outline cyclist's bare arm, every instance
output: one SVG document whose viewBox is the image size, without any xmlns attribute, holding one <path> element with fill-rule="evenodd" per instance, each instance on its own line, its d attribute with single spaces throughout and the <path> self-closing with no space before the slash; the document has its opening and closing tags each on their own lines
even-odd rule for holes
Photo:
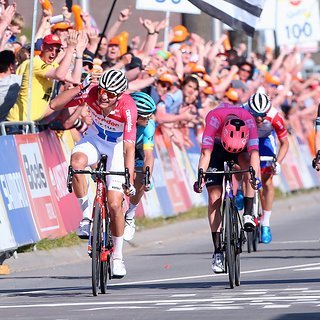
<svg viewBox="0 0 320 320">
<path fill-rule="evenodd" d="M 130 182 L 133 186 L 134 182 L 134 168 L 135 150 L 135 142 L 133 141 L 128 141 L 124 140 L 124 162 L 125 167 L 129 169 L 130 177 Z"/>
<path fill-rule="evenodd" d="M 146 171 L 146 167 L 149 167 L 150 172 L 150 176 L 152 175 L 154 163 L 154 159 L 153 150 L 151 149 L 146 149 L 148 150 L 144 150 L 144 155 L 145 157 L 144 162 L 144 166 L 143 170 L 144 172 Z"/>
<path fill-rule="evenodd" d="M 206 172 L 209 166 L 210 160 L 211 155 L 212 151 L 211 149 L 203 148 L 202 147 L 199 162 L 198 168 L 203 170 L 205 172 Z"/>
<path fill-rule="evenodd" d="M 80 85 L 79 84 L 78 86 L 62 92 L 55 97 L 55 98 L 51 100 L 50 104 L 50 108 L 53 110 L 62 110 L 68 102 L 70 102 L 76 95 L 80 93 L 81 89 Z"/>
</svg>

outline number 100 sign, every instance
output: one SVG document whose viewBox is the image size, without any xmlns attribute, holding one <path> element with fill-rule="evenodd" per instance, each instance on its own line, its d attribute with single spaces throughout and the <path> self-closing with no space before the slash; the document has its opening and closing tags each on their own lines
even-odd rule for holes
<svg viewBox="0 0 320 320">
<path fill-rule="evenodd" d="M 290 44 L 299 45 L 300 43 L 316 41 L 320 40 L 319 23 L 319 4 L 317 0 L 277 0 L 276 17 L 276 32 L 278 43 L 279 45 Z"/>
</svg>

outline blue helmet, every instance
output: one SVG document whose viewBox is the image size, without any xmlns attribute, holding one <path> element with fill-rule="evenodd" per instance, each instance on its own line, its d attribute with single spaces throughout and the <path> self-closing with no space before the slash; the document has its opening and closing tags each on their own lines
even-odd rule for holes
<svg viewBox="0 0 320 320">
<path fill-rule="evenodd" d="M 154 101 L 151 96 L 143 92 L 135 92 L 130 94 L 133 99 L 135 102 L 137 107 L 137 111 L 139 116 L 145 117 L 149 116 L 154 113 L 156 109 L 156 105 Z"/>
</svg>

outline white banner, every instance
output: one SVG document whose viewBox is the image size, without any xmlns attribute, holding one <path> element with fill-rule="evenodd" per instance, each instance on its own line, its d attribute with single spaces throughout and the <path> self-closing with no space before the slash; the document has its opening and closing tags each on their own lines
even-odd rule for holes
<svg viewBox="0 0 320 320">
<path fill-rule="evenodd" d="M 201 13 L 200 9 L 199 9 L 193 5 L 187 0 L 137 0 L 136 3 L 136 9 L 147 10 L 161 11 L 170 12 L 189 13 L 190 14 L 199 14 Z"/>
<path fill-rule="evenodd" d="M 298 45 L 301 43 L 316 41 L 320 40 L 319 23 L 319 5 L 318 0 L 278 0 L 276 10 L 276 32 L 277 40 L 279 45 Z"/>
</svg>

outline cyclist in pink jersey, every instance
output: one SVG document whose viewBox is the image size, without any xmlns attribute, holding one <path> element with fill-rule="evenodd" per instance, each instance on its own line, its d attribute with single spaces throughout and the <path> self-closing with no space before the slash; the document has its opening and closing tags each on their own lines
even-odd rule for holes
<svg viewBox="0 0 320 320">
<path fill-rule="evenodd" d="M 74 170 L 83 170 L 88 166 L 96 164 L 102 153 L 108 155 L 107 166 L 107 171 L 123 171 L 126 166 L 130 173 L 130 187 L 124 190 L 127 196 L 135 196 L 135 189 L 133 185 L 134 171 L 135 149 L 137 110 L 134 100 L 128 95 L 124 93 L 128 86 L 128 81 L 124 73 L 120 70 L 107 70 L 100 78 L 98 85 L 91 86 L 91 75 L 87 76 L 81 85 L 61 93 L 51 101 L 50 106 L 53 110 L 57 110 L 87 103 L 93 122 L 82 138 L 73 149 L 70 163 Z M 122 252 L 124 227 L 124 216 L 122 210 L 123 191 L 124 177 L 110 175 L 107 179 L 108 197 L 108 205 L 110 213 L 114 247 L 113 258 L 113 275 L 119 278 L 126 275 Z M 80 202 L 83 212 L 83 219 L 77 232 L 78 236 L 82 238 L 88 238 L 90 229 L 91 215 L 88 205 L 88 187 L 86 179 L 83 175 L 75 175 L 73 182 L 74 191 Z"/>
<path fill-rule="evenodd" d="M 256 176 L 259 176 L 259 162 L 258 139 L 257 129 L 255 121 L 249 112 L 239 107 L 234 106 L 224 102 L 220 106 L 210 111 L 207 115 L 205 121 L 205 128 L 202 139 L 202 146 L 198 169 L 202 168 L 205 173 L 208 169 L 213 170 L 223 170 L 224 166 L 224 161 L 233 160 L 240 165 L 241 168 L 246 169 L 251 165 L 256 172 Z M 214 252 L 212 260 L 212 268 L 215 273 L 219 273 L 224 272 L 222 247 L 221 246 L 221 211 L 220 213 L 222 190 L 222 183 L 223 177 L 219 175 L 212 175 L 205 178 L 205 183 L 208 193 L 209 198 L 208 209 L 208 215 L 214 248 Z M 249 175 L 245 174 L 246 189 L 245 200 L 245 209 L 243 217 L 245 230 L 249 232 L 252 231 L 255 225 L 252 215 L 254 191 Z M 202 188 L 198 189 L 195 182 L 195 192 L 202 192 Z"/>
<path fill-rule="evenodd" d="M 262 93 L 254 93 L 243 107 L 246 109 L 254 116 L 257 126 L 259 141 L 259 150 L 260 156 L 270 156 L 276 158 L 276 162 L 274 165 L 272 161 L 260 161 L 262 186 L 262 202 L 263 216 L 261 220 L 261 241 L 266 244 L 270 243 L 272 241 L 272 237 L 270 225 L 270 220 L 275 192 L 273 182 L 273 176 L 281 174 L 281 164 L 287 154 L 289 146 L 288 133 L 283 118 L 276 108 L 272 107 L 269 97 Z M 277 137 L 279 141 L 279 149 L 277 145 Z"/>
</svg>

